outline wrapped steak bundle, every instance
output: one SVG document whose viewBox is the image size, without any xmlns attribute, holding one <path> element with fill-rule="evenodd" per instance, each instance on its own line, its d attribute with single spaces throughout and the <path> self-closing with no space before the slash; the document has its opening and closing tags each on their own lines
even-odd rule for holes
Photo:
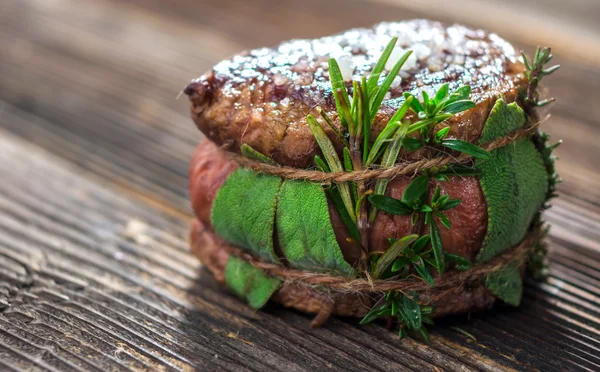
<svg viewBox="0 0 600 372">
<path fill-rule="evenodd" d="M 312 325 L 320 325 L 331 314 L 362 317 L 364 323 L 380 318 L 396 319 L 402 335 L 419 334 L 428 337 L 424 325 L 439 315 L 487 309 L 498 299 L 515 306 L 519 305 L 526 266 L 539 271 L 543 264 L 543 227 L 540 214 L 554 194 L 557 177 L 547 135 L 540 131 L 538 108 L 552 101 L 539 98 L 538 83 L 558 67 L 544 68 L 551 58 L 550 49 L 538 49 L 532 59 L 517 54 L 511 45 L 496 35 L 458 25 L 449 26 L 424 20 L 379 24 L 370 29 L 353 29 L 341 34 L 312 40 L 296 40 L 235 55 L 191 83 L 185 91 L 190 100 L 193 120 L 207 138 L 197 148 L 190 167 L 190 194 L 196 218 L 191 229 L 191 248 L 213 275 L 255 308 L 261 308 L 269 299 L 305 312 L 318 313 Z"/>
</svg>

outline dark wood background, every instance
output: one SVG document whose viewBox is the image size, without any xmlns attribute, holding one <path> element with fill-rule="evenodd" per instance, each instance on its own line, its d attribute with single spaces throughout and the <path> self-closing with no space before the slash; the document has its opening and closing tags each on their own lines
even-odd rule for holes
<svg viewBox="0 0 600 372">
<path fill-rule="evenodd" d="M 222 0 L 189 1 L 139 0 L 1 0 L 0 5 L 0 370 L 325 370 L 531 370 L 600 370 L 600 149 L 600 3 L 593 0 L 414 1 Z M 226 56 L 250 47 L 267 46 L 289 38 L 315 37 L 381 21 L 428 17 L 492 29 L 530 53 L 535 45 L 552 45 L 562 69 L 545 84 L 558 100 L 545 127 L 556 139 L 563 138 L 558 168 L 565 181 L 560 186 L 561 197 L 544 217 L 553 225 L 550 236 L 551 274 L 546 283 L 527 282 L 523 304 L 518 310 L 500 306 L 487 313 L 455 317 L 437 322 L 429 346 L 410 340 L 402 341 L 379 325 L 357 327 L 351 319 L 333 319 L 320 329 L 308 329 L 310 317 L 272 305 L 256 313 L 218 287 L 187 250 L 187 227 L 191 216 L 186 188 L 188 159 L 201 137 L 189 118 L 187 99 L 175 99 L 186 83 Z M 476 341 L 462 334 L 458 328 L 473 334 Z"/>
</svg>

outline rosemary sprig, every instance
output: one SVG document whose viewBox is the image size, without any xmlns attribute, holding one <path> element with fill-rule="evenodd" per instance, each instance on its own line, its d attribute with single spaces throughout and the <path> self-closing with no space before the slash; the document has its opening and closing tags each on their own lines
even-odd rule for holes
<svg viewBox="0 0 600 372">
<path fill-rule="evenodd" d="M 340 172 L 344 171 L 344 167 L 342 164 L 333 144 L 329 138 L 328 138 L 320 124 L 310 113 L 307 117 L 307 122 L 324 156 L 329 169 L 334 172 Z M 354 204 L 352 200 L 352 196 L 349 185 L 346 183 L 342 183 L 337 185 L 339 191 L 347 212 L 352 220 L 356 219 L 354 212 Z"/>
<path fill-rule="evenodd" d="M 529 60 L 523 51 L 521 53 L 525 69 L 524 74 L 528 82 L 526 89 L 520 89 L 520 97 L 525 106 L 530 108 L 537 107 L 543 107 L 556 100 L 553 98 L 549 98 L 539 102 L 539 96 L 538 87 L 543 78 L 544 77 L 551 74 L 560 68 L 560 65 L 555 65 L 545 69 L 545 65 L 550 62 L 553 56 L 549 47 L 541 48 L 538 45 L 533 59 Z"/>
<path fill-rule="evenodd" d="M 398 122 L 405 115 L 410 105 L 403 105 L 388 123 L 388 126 L 369 149 L 371 126 L 386 94 L 402 66 L 410 55 L 411 51 L 407 52 L 395 64 L 380 84 L 380 77 L 395 45 L 397 38 L 393 38 L 385 49 L 370 75 L 352 83 L 352 100 L 350 101 L 347 89 L 337 61 L 333 58 L 329 60 L 329 68 L 330 80 L 339 118 L 345 133 L 341 132 L 321 108 L 317 108 L 319 114 L 337 136 L 343 145 L 343 171 L 360 170 L 373 164 L 376 159 L 384 150 L 387 140 L 399 130 Z M 347 213 L 361 233 L 361 242 L 365 250 L 367 245 L 366 232 L 369 226 L 366 203 L 357 203 L 367 191 L 364 182 L 356 182 L 350 186 L 341 184 L 337 185 Z M 332 171 L 336 171 L 340 168 L 336 162 L 336 156 L 332 153 L 333 145 L 314 117 L 309 115 L 308 123 L 323 153 L 327 167 Z M 316 164 L 320 168 L 325 169 L 324 164 Z M 396 145 L 401 147 L 401 141 Z"/>
</svg>

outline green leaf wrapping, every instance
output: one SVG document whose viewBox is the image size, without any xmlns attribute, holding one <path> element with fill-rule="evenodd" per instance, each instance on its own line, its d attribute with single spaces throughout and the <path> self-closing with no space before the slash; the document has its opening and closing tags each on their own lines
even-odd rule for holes
<svg viewBox="0 0 600 372">
<path fill-rule="evenodd" d="M 506 102 L 502 99 L 498 99 L 494 105 L 485 123 L 480 139 L 480 144 L 490 142 L 509 133 L 510 132 L 522 128 L 526 119 L 523 110 L 515 103 L 506 104 Z"/>
<path fill-rule="evenodd" d="M 481 170 L 480 183 L 488 205 L 488 230 L 477 258 L 477 262 L 484 262 L 511 248 L 523 239 L 534 216 L 545 200 L 548 178 L 542 159 L 531 140 L 525 138 L 490 152 L 491 158 L 486 160 L 480 159 L 476 162 L 477 168 Z M 489 142 L 523 126 L 525 122 L 525 116 L 521 108 L 512 103 L 508 105 L 500 98 L 496 103 L 484 127 L 481 142 Z"/>
<path fill-rule="evenodd" d="M 355 270 L 345 261 L 336 239 L 330 220 L 326 196 L 322 186 L 313 183 L 291 180 L 285 180 L 281 188 L 276 215 L 277 234 L 282 251 L 292 267 L 319 272 L 328 271 L 334 271 L 347 276 L 355 276 Z"/>
<path fill-rule="evenodd" d="M 240 168 L 230 175 L 217 193 L 212 208 L 211 220 L 215 233 L 228 242 L 245 249 L 253 255 L 270 262 L 278 262 L 278 258 L 274 251 L 273 242 L 273 233 L 277 198 L 282 182 L 279 177 L 259 174 L 246 169 Z"/>
<path fill-rule="evenodd" d="M 519 306 L 521 300 L 523 288 L 519 266 L 515 261 L 499 270 L 488 275 L 485 282 L 486 287 L 497 297 L 506 303 L 515 306 Z"/>
<path fill-rule="evenodd" d="M 261 270 L 244 261 L 232 256 L 230 256 L 227 262 L 225 270 L 225 278 L 227 286 L 233 290 L 237 295 L 245 299 L 253 309 L 258 309 L 265 305 L 274 292 L 278 289 L 281 283 L 279 279 L 267 277 Z"/>
</svg>

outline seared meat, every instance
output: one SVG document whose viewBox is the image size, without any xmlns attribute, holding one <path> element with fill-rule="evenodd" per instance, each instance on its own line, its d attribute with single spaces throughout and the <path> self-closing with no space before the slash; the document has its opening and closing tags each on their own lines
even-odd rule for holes
<svg viewBox="0 0 600 372">
<path fill-rule="evenodd" d="M 447 194 L 452 198 L 461 200 L 461 204 L 445 213 L 453 227 L 450 231 L 439 225 L 444 248 L 447 252 L 461 255 L 473 260 L 479 249 L 487 230 L 487 206 L 478 181 L 475 177 L 452 177 L 448 182 L 432 182 L 430 198 L 436 185 L 440 186 L 442 195 Z M 210 227 L 210 211 L 216 193 L 230 173 L 237 168 L 234 162 L 226 158 L 225 154 L 211 141 L 205 140 L 199 146 L 192 160 L 190 171 L 190 195 L 195 213 L 199 220 Z M 384 252 L 389 245 L 388 238 L 400 238 L 411 233 L 427 234 L 429 228 L 420 224 L 412 227 L 408 216 L 394 216 L 379 212 L 370 231 L 370 250 Z M 361 250 L 359 246 L 348 241 L 349 233 L 334 208 L 330 203 L 329 212 L 336 237 L 346 260 L 353 265 L 361 258 Z M 399 199 L 410 181 L 406 176 L 390 182 L 386 194 Z"/>
<path fill-rule="evenodd" d="M 350 87 L 352 74 L 357 79 L 371 70 L 386 44 L 396 35 L 399 39 L 396 48 L 413 49 L 414 58 L 409 59 L 390 91 L 373 125 L 372 136 L 376 136 L 402 102 L 401 95 L 404 90 L 418 95 L 422 89 L 430 93 L 448 81 L 451 90 L 468 83 L 472 88 L 472 98 L 477 104 L 476 108 L 454 116 L 449 122 L 451 129 L 450 136 L 474 142 L 479 138 L 483 124 L 497 97 L 503 94 L 508 102 L 515 100 L 518 86 L 523 83 L 520 73 L 524 69 L 511 45 L 496 35 L 458 25 L 446 26 L 438 22 L 416 20 L 396 23 L 382 23 L 370 29 L 354 29 L 338 35 L 311 40 L 295 40 L 283 43 L 273 49 L 263 48 L 242 53 L 218 64 L 210 71 L 191 83 L 185 90 L 192 103 L 192 115 L 198 127 L 210 139 L 220 145 L 227 144 L 236 152 L 242 143 L 246 143 L 283 165 L 302 167 L 310 165 L 317 147 L 305 119 L 308 113 L 316 114 L 314 107 L 322 106 L 338 124 L 333 96 L 330 88 L 327 61 L 331 56 L 338 59 Z M 394 51 L 391 59 L 400 57 L 402 51 Z"/>
</svg>

